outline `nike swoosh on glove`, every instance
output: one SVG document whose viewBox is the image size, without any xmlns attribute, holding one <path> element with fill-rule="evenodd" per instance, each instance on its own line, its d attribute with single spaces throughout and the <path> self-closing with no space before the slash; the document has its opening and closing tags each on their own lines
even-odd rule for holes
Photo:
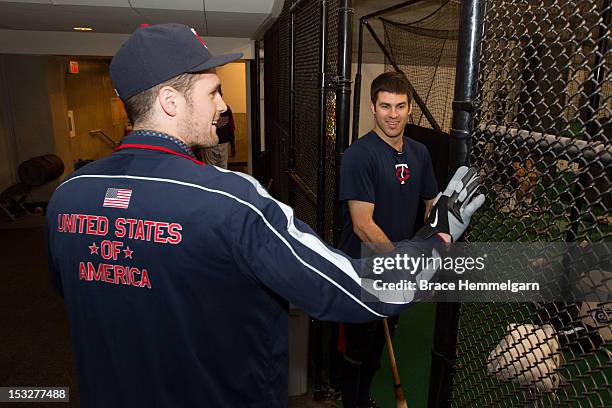
<svg viewBox="0 0 612 408">
<path fill-rule="evenodd" d="M 443 192 L 439 194 L 428 216 L 426 225 L 417 232 L 415 236 L 420 238 L 427 239 L 438 233 L 445 233 L 450 235 L 453 242 L 459 239 L 469 224 L 471 217 L 474 213 L 484 202 L 485 198 L 483 194 L 474 195 L 481 183 L 477 168 L 462 166 L 456 172 L 446 188 Z"/>
</svg>

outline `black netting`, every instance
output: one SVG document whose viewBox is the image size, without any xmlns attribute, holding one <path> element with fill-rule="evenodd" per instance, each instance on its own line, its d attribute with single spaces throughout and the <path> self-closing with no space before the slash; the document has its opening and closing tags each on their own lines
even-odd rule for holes
<svg viewBox="0 0 612 408">
<path fill-rule="evenodd" d="M 286 0 L 282 16 L 266 34 L 265 55 L 266 71 L 265 82 L 270 84 L 270 95 L 274 98 L 270 102 L 266 92 L 266 153 L 270 152 L 269 163 L 283 163 L 277 166 L 280 177 L 286 180 L 282 187 L 289 187 L 285 197 L 279 197 L 294 208 L 296 217 L 307 223 L 331 244 L 334 227 L 335 182 L 336 169 L 335 164 L 335 90 L 327 87 L 322 94 L 322 70 L 330 77 L 337 75 L 338 25 L 338 1 L 305 0 L 300 2 Z M 330 354 L 331 341 L 327 337 L 330 328 L 315 322 L 311 328 L 311 351 L 313 396 L 321 399 L 325 394 L 325 374 L 329 369 L 323 357 Z M 296 4 L 294 12 L 294 37 L 291 45 L 291 14 L 288 10 Z M 321 49 L 322 32 L 326 33 L 325 50 Z M 321 180 L 320 166 L 325 166 L 325 177 Z M 291 71 L 293 75 L 293 89 L 290 95 Z M 326 27 L 322 8 L 326 4 Z M 293 66 L 291 66 L 291 46 L 293 46 Z M 322 61 L 322 51 L 326 51 L 324 61 Z M 293 108 L 289 96 L 293 94 Z M 269 116 L 274 123 L 268 125 Z M 276 188 L 273 193 L 284 190 Z M 277 148 L 279 144 L 287 149 Z M 274 76 L 279 74 L 283 79 Z M 324 146 L 320 145 L 322 138 Z"/>
<path fill-rule="evenodd" d="M 314 197 L 308 194 L 304 189 L 296 188 L 294 192 L 294 201 L 293 205 L 295 216 L 309 225 L 314 229 L 316 225 L 316 217 L 317 213 L 313 210 L 316 209 L 316 203 L 313 199 Z"/>
<path fill-rule="evenodd" d="M 266 159 L 268 163 L 271 182 L 271 193 L 276 197 L 284 202 L 288 202 L 288 186 L 287 167 L 288 163 L 289 111 L 288 97 L 289 93 L 289 67 L 288 63 L 289 37 L 288 23 L 289 19 L 288 9 L 284 9 L 275 24 L 266 33 L 264 39 L 264 48 L 265 52 L 264 67 L 265 128 Z"/>
<path fill-rule="evenodd" d="M 295 66 L 294 70 L 295 108 L 294 118 L 295 122 L 294 150 L 295 154 L 295 172 L 312 191 L 317 191 L 318 148 L 319 134 L 319 118 L 321 114 L 319 101 L 320 93 L 319 81 L 320 65 L 320 42 L 321 6 L 319 1 L 306 1 L 299 8 L 295 16 L 296 25 L 295 32 Z M 310 224 L 314 229 L 317 224 Z M 316 211 L 316 204 L 312 211 Z"/>
<path fill-rule="evenodd" d="M 325 91 L 325 111 L 321 113 L 320 94 L 321 54 L 320 43 L 322 18 L 321 1 L 309 0 L 301 3 L 295 11 L 294 52 L 294 63 L 293 67 L 294 85 L 293 138 L 290 138 L 290 56 L 291 15 L 289 10 L 293 2 L 286 2 L 285 7 L 278 20 L 265 35 L 265 56 L 266 149 L 271 170 L 271 176 L 274 180 L 272 191 L 277 197 L 296 207 L 300 199 L 297 215 L 316 229 L 317 214 L 324 214 L 324 237 L 331 243 L 334 220 L 335 186 L 335 90 L 330 88 Z M 325 70 L 329 76 L 337 75 L 338 19 L 338 1 L 327 1 L 326 51 Z M 325 132 L 326 140 L 324 157 L 325 173 L 324 185 L 325 195 L 322 208 L 318 208 L 317 200 L 318 182 L 320 116 L 326 114 Z M 287 167 L 293 154 L 293 168 Z"/>
<path fill-rule="evenodd" d="M 560 241 L 590 243 L 610 241 L 612 233 L 611 204 L 612 155 L 611 134 L 612 100 L 609 41 L 611 8 L 609 0 L 525 1 L 498 0 L 485 2 L 485 19 L 479 59 L 476 107 L 472 124 L 473 133 L 471 162 L 481 169 L 487 200 L 473 220 L 467 239 L 471 241 Z M 611 302 L 591 302 L 559 303 L 461 304 L 454 380 L 450 405 L 454 407 L 597 407 L 612 406 Z M 609 276 L 604 276 L 600 286 L 609 291 Z"/>
<path fill-rule="evenodd" d="M 414 11 L 409 7 L 403 10 L 400 15 L 392 20 L 382 17 L 385 33 L 385 44 L 399 68 L 404 72 L 418 94 L 423 101 L 442 131 L 449 133 L 452 116 L 452 100 L 455 81 L 455 76 L 459 14 L 459 6 L 457 2 L 450 1 L 446 3 L 433 13 L 416 21 L 406 21 L 408 16 L 413 15 Z M 411 115 L 411 122 L 420 126 L 433 128 L 417 103 L 413 103 L 413 111 Z M 394 70 L 386 59 L 386 70 Z"/>
</svg>

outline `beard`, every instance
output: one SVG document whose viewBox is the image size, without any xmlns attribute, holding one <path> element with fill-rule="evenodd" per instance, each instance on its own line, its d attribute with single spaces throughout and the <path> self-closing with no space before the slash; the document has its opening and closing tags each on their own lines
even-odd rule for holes
<svg viewBox="0 0 612 408">
<path fill-rule="evenodd" d="M 204 148 L 216 146 L 218 143 L 218 136 L 216 133 L 216 127 L 209 125 L 202 125 L 195 119 L 191 105 L 189 110 L 185 118 L 180 122 L 180 132 L 188 146 L 193 147 L 200 147 Z"/>
</svg>

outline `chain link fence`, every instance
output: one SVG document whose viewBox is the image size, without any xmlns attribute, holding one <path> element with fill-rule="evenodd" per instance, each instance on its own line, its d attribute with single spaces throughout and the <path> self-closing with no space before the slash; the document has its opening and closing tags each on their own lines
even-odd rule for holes
<svg viewBox="0 0 612 408">
<path fill-rule="evenodd" d="M 299 181 L 291 187 L 294 192 L 295 201 L 291 203 L 295 209 L 296 216 L 308 223 L 315 229 L 317 228 L 317 200 L 319 153 L 318 149 L 320 116 L 325 113 L 320 111 L 319 97 L 320 91 L 319 77 L 321 69 L 320 64 L 320 41 L 322 18 L 320 1 L 304 1 L 297 9 L 294 16 L 295 22 L 294 77 L 294 135 L 292 149 L 294 155 L 293 180 Z"/>
<path fill-rule="evenodd" d="M 333 236 L 335 196 L 335 141 L 336 137 L 335 114 L 335 88 L 329 85 L 322 90 L 322 70 L 330 77 L 337 75 L 338 19 L 338 1 L 307 0 L 298 2 L 287 1 L 277 21 L 265 35 L 265 58 L 264 63 L 265 93 L 266 139 L 272 184 L 271 192 L 274 196 L 294 207 L 296 216 L 316 230 L 318 217 L 323 217 L 323 229 L 318 231 L 331 245 Z M 320 150 L 320 125 L 321 115 L 325 115 L 325 146 Z M 321 67 L 321 34 L 326 35 L 325 60 L 324 67 Z M 291 41 L 291 6 L 297 3 L 294 18 L 293 45 Z M 324 23 L 322 4 L 326 7 L 326 27 L 322 27 Z M 325 103 L 322 107 L 320 101 L 321 92 L 324 92 Z M 321 167 L 324 167 L 324 178 L 319 180 Z M 293 93 L 290 88 L 293 74 Z"/>
<path fill-rule="evenodd" d="M 484 1 L 484 19 L 479 47 L 477 94 L 472 115 L 471 162 L 481 169 L 488 201 L 473 219 L 467 240 L 472 242 L 557 241 L 588 243 L 609 242 L 612 235 L 611 196 L 612 162 L 611 128 L 612 108 L 610 33 L 610 0 Z M 612 328 L 611 275 L 606 273 L 598 284 L 608 296 L 600 302 L 513 303 L 461 304 L 450 406 L 457 407 L 612 407 Z"/>
</svg>

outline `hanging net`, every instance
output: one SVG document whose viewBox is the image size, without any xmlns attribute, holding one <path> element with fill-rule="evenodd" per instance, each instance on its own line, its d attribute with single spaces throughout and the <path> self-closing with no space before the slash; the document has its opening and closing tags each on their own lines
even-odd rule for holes
<svg viewBox="0 0 612 408">
<path fill-rule="evenodd" d="M 449 133 L 452 116 L 452 100 L 454 91 L 460 2 L 450 1 L 445 3 L 432 13 L 417 20 L 410 21 L 410 16 L 415 14 L 415 10 L 411 7 L 405 8 L 400 16 L 394 16 L 393 20 L 386 18 L 381 18 L 385 33 L 385 44 L 397 65 L 404 73 L 442 131 Z M 413 110 L 411 116 L 412 123 L 427 128 L 434 128 L 417 103 L 413 103 Z M 387 59 L 385 60 L 386 70 L 395 70 Z"/>
</svg>

